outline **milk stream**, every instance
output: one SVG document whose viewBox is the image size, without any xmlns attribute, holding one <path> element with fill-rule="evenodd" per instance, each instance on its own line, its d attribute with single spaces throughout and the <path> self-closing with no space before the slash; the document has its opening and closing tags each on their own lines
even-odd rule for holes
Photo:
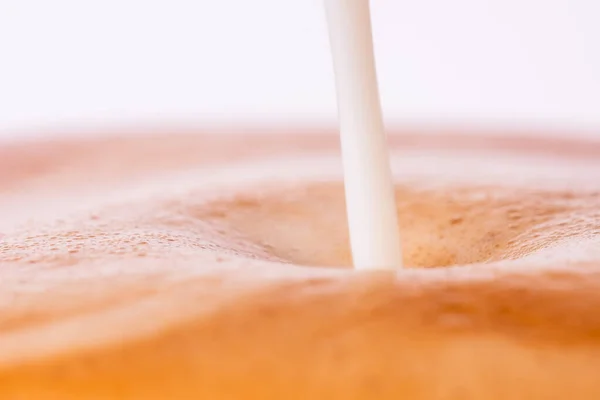
<svg viewBox="0 0 600 400">
<path fill-rule="evenodd" d="M 373 48 L 369 4 L 369 0 L 325 0 L 325 4 L 335 77 L 344 172 L 345 190 L 353 264 L 356 269 L 395 269 L 403 266 L 392 177 L 379 97 Z"/>
</svg>

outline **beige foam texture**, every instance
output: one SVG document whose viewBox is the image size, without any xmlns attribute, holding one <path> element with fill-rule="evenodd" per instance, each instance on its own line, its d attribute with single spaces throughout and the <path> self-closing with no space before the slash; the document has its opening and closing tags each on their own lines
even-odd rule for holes
<svg viewBox="0 0 600 400">
<path fill-rule="evenodd" d="M 0 398 L 72 399 L 247 398 L 322 398 L 501 399 L 598 398 L 600 320 L 599 267 L 600 197 L 596 180 L 600 165 L 587 146 L 521 141 L 507 144 L 493 137 L 473 150 L 474 141 L 467 137 L 435 140 L 410 135 L 393 137 L 397 205 L 407 271 L 362 273 L 351 270 L 339 156 L 334 135 L 233 136 L 171 135 L 142 138 L 26 144 L 4 149 L 1 166 L 0 243 Z"/>
</svg>

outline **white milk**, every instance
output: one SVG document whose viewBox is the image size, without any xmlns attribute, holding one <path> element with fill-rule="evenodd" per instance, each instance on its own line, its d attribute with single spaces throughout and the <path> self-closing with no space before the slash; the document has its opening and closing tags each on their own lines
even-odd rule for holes
<svg viewBox="0 0 600 400">
<path fill-rule="evenodd" d="M 325 0 L 337 92 L 338 110 L 343 159 L 346 198 L 351 246 L 355 269 L 393 269 L 402 267 L 401 250 L 393 185 L 378 90 L 373 49 L 369 4 L 369 0 Z"/>
</svg>

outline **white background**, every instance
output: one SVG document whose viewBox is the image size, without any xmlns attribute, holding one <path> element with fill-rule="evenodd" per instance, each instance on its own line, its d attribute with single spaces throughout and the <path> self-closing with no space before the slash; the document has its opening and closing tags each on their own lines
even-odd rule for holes
<svg viewBox="0 0 600 400">
<path fill-rule="evenodd" d="M 322 0 L 0 0 L 0 135 L 19 135 L 62 127 L 177 122 L 190 124 L 260 122 L 309 123 L 333 121 L 336 113 L 332 72 Z M 388 124 L 438 124 L 452 123 L 576 130 L 600 135 L 600 0 L 372 0 L 373 24 L 383 107 Z"/>
</svg>

